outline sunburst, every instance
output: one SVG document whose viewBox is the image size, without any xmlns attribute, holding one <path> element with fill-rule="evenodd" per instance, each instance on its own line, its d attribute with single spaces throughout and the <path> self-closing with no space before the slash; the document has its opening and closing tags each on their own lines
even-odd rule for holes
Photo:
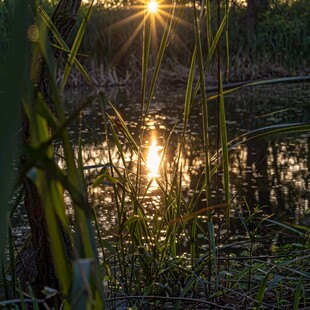
<svg viewBox="0 0 310 310">
<path fill-rule="evenodd" d="M 153 0 L 152 0 L 148 3 L 147 7 L 148 11 L 152 14 L 152 13 L 156 13 L 158 9 L 158 5 L 157 1 Z"/>
<path fill-rule="evenodd" d="M 190 24 L 171 14 L 177 6 L 173 1 L 172 4 L 162 4 L 161 1 L 163 0 L 144 0 L 138 5 L 133 5 L 129 8 L 137 12 L 130 16 L 125 18 L 120 21 L 115 23 L 107 28 L 108 31 L 112 31 L 117 28 L 125 26 L 130 23 L 136 20 L 141 20 L 133 32 L 122 46 L 118 52 L 115 56 L 112 62 L 114 64 L 118 63 L 123 57 L 126 53 L 128 49 L 145 25 L 149 22 L 151 27 L 152 49 L 153 52 L 156 52 L 158 48 L 158 43 L 157 32 L 158 24 L 164 28 L 169 20 L 174 20 L 178 23 L 186 26 L 190 26 Z M 182 42 L 175 33 L 173 37 Z"/>
</svg>

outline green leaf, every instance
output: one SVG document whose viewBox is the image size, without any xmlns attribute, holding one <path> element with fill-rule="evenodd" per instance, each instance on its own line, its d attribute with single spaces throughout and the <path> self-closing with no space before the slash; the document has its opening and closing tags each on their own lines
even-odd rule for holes
<svg viewBox="0 0 310 310">
<path fill-rule="evenodd" d="M 57 41 L 60 45 L 59 49 L 66 52 L 69 55 L 71 51 L 70 50 L 66 43 L 62 38 L 58 30 L 44 10 L 39 6 L 38 11 L 41 17 L 54 36 Z M 77 59 L 78 58 L 74 58 L 74 64 L 75 64 L 82 75 L 91 86 L 93 85 L 92 81 L 88 74 L 87 73 L 84 68 Z"/>
<path fill-rule="evenodd" d="M 0 93 L 0 133 L 1 145 L 6 147 L 0 151 L 0 164 L 1 168 L 0 187 L 0 266 L 4 260 L 4 252 L 8 228 L 8 213 L 10 208 L 9 201 L 12 190 L 12 182 L 15 173 L 13 167 L 13 161 L 17 160 L 16 147 L 19 138 L 17 132 L 21 125 L 20 117 L 22 90 L 22 84 L 24 76 L 24 70 L 27 66 L 27 58 L 28 44 L 26 40 L 27 27 L 31 18 L 31 14 L 28 8 L 28 2 L 23 0 L 17 0 L 15 7 L 15 18 L 11 16 L 13 25 L 10 42 L 9 51 L 4 63 L 4 72 L 2 73 L 5 78 L 1 82 L 4 91 Z M 27 83 L 23 84 L 26 88 Z"/>
<path fill-rule="evenodd" d="M 96 277 L 96 265 L 93 259 L 79 259 L 74 261 L 73 266 L 73 279 L 72 288 L 70 294 L 70 306 L 74 309 L 91 309 L 96 304 L 96 309 L 100 309 L 100 305 L 96 302 L 96 298 L 94 292 L 94 287 L 95 285 L 94 280 Z"/>
<path fill-rule="evenodd" d="M 76 36 L 67 61 L 63 76 L 62 84 L 61 85 L 61 93 L 62 93 L 66 83 L 73 64 L 80 46 L 86 27 L 91 15 L 93 9 L 94 1 L 95 0 L 91 0 L 93 1 L 91 2 L 84 18 Z"/>
</svg>

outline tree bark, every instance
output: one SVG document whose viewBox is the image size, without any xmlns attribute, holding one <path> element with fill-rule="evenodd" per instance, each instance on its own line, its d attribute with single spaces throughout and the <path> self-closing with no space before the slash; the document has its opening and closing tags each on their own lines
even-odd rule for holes
<svg viewBox="0 0 310 310">
<path fill-rule="evenodd" d="M 29 276 L 24 275 L 20 278 L 31 280 L 36 296 L 40 297 L 42 289 L 46 286 L 60 291 L 61 289 L 56 273 L 51 249 L 52 245 L 49 238 L 47 222 L 44 208 L 36 187 L 34 183 L 29 178 L 25 178 L 24 182 L 25 194 L 25 198 L 24 203 L 26 210 L 31 231 L 31 242 L 19 255 L 18 260 L 20 263 L 20 269 L 27 272 L 28 265 L 37 270 L 29 270 Z M 77 13 L 82 0 L 60 0 L 52 17 L 53 22 L 64 40 L 67 39 L 76 21 Z M 42 94 L 44 99 L 52 111 L 55 110 L 49 84 L 49 77 L 47 68 L 42 53 L 38 52 L 33 61 L 34 62 L 32 75 L 33 83 Z M 30 124 L 24 112 L 23 114 L 23 140 L 26 144 L 30 142 Z M 29 257 L 33 259 L 33 255 L 29 255 L 29 246 L 33 249 L 34 253 L 35 263 L 28 261 Z M 56 62 L 60 55 L 59 51 L 54 51 L 54 55 Z M 55 43 L 51 33 L 48 34 L 49 41 Z M 60 297 L 53 301 L 59 306 L 61 301 Z M 27 160 L 23 159 L 21 165 L 27 165 Z M 64 241 L 64 246 L 68 247 L 68 243 Z M 62 237 L 66 240 L 66 235 Z"/>
</svg>

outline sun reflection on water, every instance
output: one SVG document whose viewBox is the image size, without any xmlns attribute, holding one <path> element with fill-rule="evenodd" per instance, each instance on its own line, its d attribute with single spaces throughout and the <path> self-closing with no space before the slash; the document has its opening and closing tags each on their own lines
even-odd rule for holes
<svg viewBox="0 0 310 310">
<path fill-rule="evenodd" d="M 161 157 L 159 153 L 161 147 L 157 145 L 157 143 L 156 139 L 153 139 L 148 152 L 146 165 L 149 170 L 148 176 L 150 179 L 155 178 L 159 176 L 158 172 L 161 160 Z"/>
</svg>

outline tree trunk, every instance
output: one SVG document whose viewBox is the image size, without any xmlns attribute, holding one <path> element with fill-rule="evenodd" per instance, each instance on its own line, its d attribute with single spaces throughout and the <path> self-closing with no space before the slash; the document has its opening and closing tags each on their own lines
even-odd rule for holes
<svg viewBox="0 0 310 310">
<path fill-rule="evenodd" d="M 49 238 L 47 222 L 44 208 L 35 185 L 30 179 L 25 178 L 24 182 L 25 194 L 25 198 L 24 202 L 31 231 L 31 243 L 27 246 L 21 252 L 18 258 L 20 265 L 20 270 L 27 271 L 28 266 L 31 266 L 31 269 L 36 268 L 36 270 L 29 270 L 29 276 L 22 275 L 21 278 L 30 280 L 33 284 L 36 296 L 40 297 L 42 289 L 46 286 L 59 290 L 61 289 L 55 270 L 54 263 L 52 255 L 50 238 Z M 77 13 L 82 0 L 60 0 L 60 1 L 52 17 L 52 21 L 65 41 L 67 39 L 76 21 Z M 47 67 L 44 61 L 42 54 L 39 52 L 34 59 L 33 84 L 38 86 L 38 88 L 46 102 L 52 111 L 55 111 L 49 85 L 49 79 Z M 29 128 L 31 125 L 23 112 L 23 139 L 25 143 L 30 143 L 30 132 Z M 29 246 L 34 252 L 35 264 L 27 259 L 34 257 L 29 252 Z M 54 54 L 56 62 L 60 55 L 59 51 L 55 51 Z M 51 33 L 49 33 L 49 41 L 55 43 Z M 61 301 L 59 296 L 55 302 L 58 306 Z M 24 158 L 20 164 L 25 165 L 27 164 Z M 68 247 L 68 243 L 64 241 L 64 246 Z M 66 235 L 62 237 L 66 240 Z"/>
</svg>

